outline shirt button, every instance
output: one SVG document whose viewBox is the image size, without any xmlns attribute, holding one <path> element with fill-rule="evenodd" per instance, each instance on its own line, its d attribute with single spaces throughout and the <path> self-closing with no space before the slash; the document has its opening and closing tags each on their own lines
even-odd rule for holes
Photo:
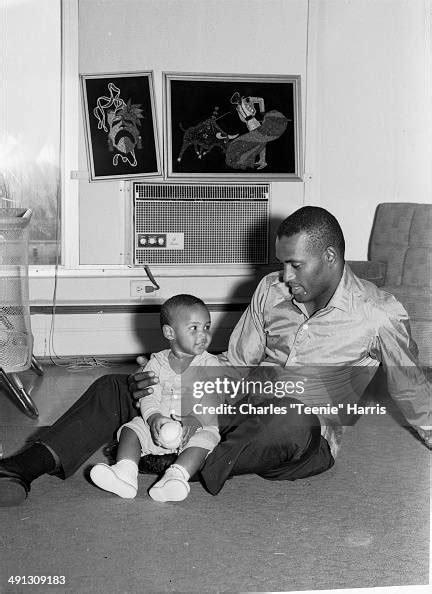
<svg viewBox="0 0 432 594">
<path fill-rule="evenodd" d="M 304 324 L 303 326 L 303 330 L 307 331 L 309 327 L 308 324 Z"/>
<path fill-rule="evenodd" d="M 178 395 L 176 394 L 174 394 L 173 397 L 174 399 L 178 399 Z"/>
</svg>

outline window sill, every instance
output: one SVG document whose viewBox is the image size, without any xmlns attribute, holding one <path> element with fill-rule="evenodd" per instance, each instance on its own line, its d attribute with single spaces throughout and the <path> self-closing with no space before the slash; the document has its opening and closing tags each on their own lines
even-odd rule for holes
<svg viewBox="0 0 432 594">
<path fill-rule="evenodd" d="M 151 271 L 155 278 L 184 277 L 192 278 L 197 277 L 225 277 L 229 276 L 234 277 L 256 276 L 258 273 L 263 275 L 275 270 L 277 265 L 273 264 L 266 264 L 254 266 L 246 265 L 204 265 L 193 265 L 162 266 L 164 267 L 151 266 Z M 69 277 L 74 278 L 86 277 L 99 278 L 116 277 L 120 278 L 129 277 L 137 277 L 141 278 L 147 274 L 142 266 L 107 265 L 109 266 L 80 266 L 76 268 L 68 268 L 61 266 L 57 267 L 53 266 L 29 266 L 29 278 L 52 278 L 56 276 L 67 278 Z"/>
</svg>

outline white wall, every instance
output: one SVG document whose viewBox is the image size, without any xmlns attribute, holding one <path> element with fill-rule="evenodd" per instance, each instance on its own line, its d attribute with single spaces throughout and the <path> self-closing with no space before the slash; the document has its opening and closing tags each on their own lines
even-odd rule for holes
<svg viewBox="0 0 432 594">
<path fill-rule="evenodd" d="M 431 83 L 431 39 L 430 2 L 421 0 L 321 0 L 314 14 L 317 31 L 317 48 L 316 86 L 313 100 L 318 110 L 316 144 L 310 149 L 318 155 L 320 184 L 314 188 L 314 201 L 333 212 L 341 223 L 347 238 L 347 259 L 364 259 L 367 252 L 367 243 L 375 209 L 380 202 L 432 202 L 431 174 L 431 144 L 432 138 L 431 113 L 432 98 Z"/>
<path fill-rule="evenodd" d="M 79 25 L 80 56 L 79 65 L 80 73 L 103 73 L 153 70 L 155 79 L 156 110 L 158 115 L 160 138 L 162 131 L 162 71 L 203 73 L 276 74 L 300 74 L 304 80 L 307 36 L 307 3 L 303 0 L 191 0 L 128 0 L 80 0 Z M 124 208 L 117 181 L 90 183 L 80 181 L 81 239 L 81 264 L 119 264 L 123 262 L 124 236 L 117 222 L 123 218 Z M 283 218 L 303 204 L 303 184 L 299 182 L 273 183 L 272 199 L 274 216 Z M 80 169 L 87 169 L 82 129 Z M 103 225 L 97 233 L 90 221 L 99 220 L 103 212 Z M 115 235 L 110 229 L 117 229 Z"/>
<path fill-rule="evenodd" d="M 430 202 L 432 186 L 430 166 L 432 137 L 431 38 L 430 0 L 214 0 L 80 0 L 79 39 L 81 73 L 106 73 L 120 71 L 154 70 L 160 132 L 162 128 L 162 71 L 291 74 L 302 75 L 304 132 L 306 140 L 305 182 L 273 183 L 272 216 L 283 217 L 306 202 L 326 207 L 338 217 L 347 236 L 347 259 L 365 259 L 375 207 L 381 202 L 401 201 Z M 115 264 L 120 262 L 124 244 L 122 219 L 125 208 L 118 191 L 118 182 L 90 183 L 80 180 L 79 199 L 81 226 L 81 263 Z M 56 339 L 57 349 L 64 353 L 89 353 L 88 328 L 92 328 L 91 350 L 100 353 L 136 351 L 136 342 L 131 333 L 130 316 L 112 322 L 102 315 L 87 319 L 76 315 L 65 319 Z M 111 273 L 100 278 L 65 277 L 60 279 L 58 293 L 59 301 L 130 302 L 128 277 L 117 278 Z M 163 290 L 157 295 L 161 300 L 183 287 L 215 302 L 222 301 L 244 280 L 234 275 L 212 279 L 166 277 Z M 52 279 L 32 280 L 32 300 L 42 302 L 51 295 Z M 42 350 L 47 341 L 45 321 L 36 317 L 38 348 Z M 80 122 L 80 169 L 86 169 L 83 128 Z M 107 339 L 113 323 L 118 341 Z"/>
<path fill-rule="evenodd" d="M 310 0 L 308 29 L 308 0 L 125 0 L 80 0 L 80 72 L 93 73 L 154 69 L 159 128 L 162 132 L 162 71 L 297 74 L 302 75 L 303 95 L 303 116 L 308 111 L 303 127 L 306 132 L 306 171 L 311 177 L 305 190 L 301 182 L 273 183 L 272 215 L 282 218 L 303 204 L 303 200 L 326 207 L 340 219 L 347 237 L 348 259 L 366 258 L 368 238 L 376 204 L 390 201 L 430 201 L 432 187 L 430 166 L 432 129 L 430 111 L 431 97 L 430 4 L 429 0 Z M 117 182 L 94 183 L 80 182 L 81 231 L 81 263 L 113 264 L 122 262 L 124 238 L 118 223 L 125 213 Z M 86 168 L 84 145 L 82 137 L 79 167 Z M 91 221 L 99 220 L 102 212 L 104 223 L 97 234 Z M 115 235 L 108 230 L 118 228 Z"/>
</svg>

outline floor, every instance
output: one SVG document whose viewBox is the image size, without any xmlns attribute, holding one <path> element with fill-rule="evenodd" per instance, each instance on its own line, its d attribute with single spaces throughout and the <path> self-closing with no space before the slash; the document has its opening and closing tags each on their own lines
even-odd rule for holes
<svg viewBox="0 0 432 594">
<path fill-rule="evenodd" d="M 141 474 L 139 496 L 133 501 L 123 500 L 94 488 L 86 478 L 87 465 L 104 459 L 98 451 L 84 467 L 66 482 L 46 475 L 34 483 L 30 498 L 20 507 L 0 510 L 0 522 L 3 545 L 0 561 L 0 592 L 114 592 L 235 592 L 294 591 L 379 587 L 387 592 L 398 586 L 409 592 L 427 591 L 429 582 L 430 452 L 390 415 L 363 418 L 346 432 L 342 449 L 335 466 L 322 475 L 295 482 L 269 482 L 254 476 L 237 477 L 229 481 L 218 496 L 212 497 L 197 483 L 193 484 L 189 498 L 181 503 L 161 504 L 149 500 L 146 491 L 154 479 Z M 134 366 L 103 367 L 72 369 L 49 365 L 42 379 L 27 371 L 22 378 L 40 410 L 39 419 L 33 420 L 24 415 L 0 388 L 0 442 L 4 457 L 16 451 L 42 426 L 51 424 L 95 378 L 105 373 L 130 372 Z M 23 576 L 64 576 L 65 585 L 33 586 L 22 584 Z M 22 576 L 20 585 L 8 582 L 11 576 Z"/>
</svg>

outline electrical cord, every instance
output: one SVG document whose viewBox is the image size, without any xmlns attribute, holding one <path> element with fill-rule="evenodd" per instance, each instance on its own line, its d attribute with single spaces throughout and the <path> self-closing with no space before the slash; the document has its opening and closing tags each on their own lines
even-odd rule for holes
<svg viewBox="0 0 432 594">
<path fill-rule="evenodd" d="M 153 291 L 160 290 L 160 286 L 159 285 L 156 281 L 150 269 L 149 265 L 144 265 L 144 269 L 150 281 L 153 285 Z M 149 292 L 153 292 L 151 291 L 146 291 Z M 148 288 L 151 289 L 151 287 Z"/>
</svg>

